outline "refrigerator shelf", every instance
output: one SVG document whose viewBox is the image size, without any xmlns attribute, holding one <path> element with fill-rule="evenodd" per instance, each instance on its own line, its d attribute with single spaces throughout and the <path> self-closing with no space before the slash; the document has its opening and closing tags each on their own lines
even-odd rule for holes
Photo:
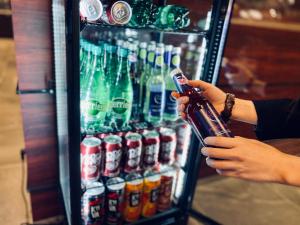
<svg viewBox="0 0 300 225">
<path fill-rule="evenodd" d="M 96 27 L 94 28 L 103 29 L 108 29 L 112 30 L 121 29 L 129 29 L 139 31 L 149 32 L 156 33 L 160 33 L 178 35 L 188 35 L 192 34 L 197 35 L 204 37 L 206 37 L 208 36 L 208 32 L 200 29 L 190 29 L 170 30 L 165 30 L 156 28 L 148 27 L 138 27 L 115 25 L 110 25 L 99 22 L 93 22 L 81 21 L 80 26 L 80 30 L 82 30 L 88 25 Z"/>
</svg>

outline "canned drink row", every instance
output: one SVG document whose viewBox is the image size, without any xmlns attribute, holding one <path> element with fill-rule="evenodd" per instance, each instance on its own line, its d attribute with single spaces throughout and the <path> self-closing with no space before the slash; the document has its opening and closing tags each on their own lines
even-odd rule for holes
<svg viewBox="0 0 300 225">
<path fill-rule="evenodd" d="M 158 167 L 160 165 L 170 165 L 174 163 L 177 140 L 175 130 L 168 128 L 160 128 L 159 131 L 155 130 L 144 130 L 141 134 L 134 132 L 129 132 L 117 135 L 115 134 L 107 134 L 107 136 L 102 139 L 95 137 L 85 137 L 81 144 L 81 178 L 83 183 L 99 180 L 100 176 L 111 177 L 118 176 L 121 172 L 130 173 L 146 170 Z"/>
<path fill-rule="evenodd" d="M 124 179 L 120 177 L 109 178 L 104 184 L 99 182 L 93 182 L 87 183 L 85 187 L 86 189 L 82 196 L 81 208 L 82 225 L 95 224 L 99 225 L 104 223 L 110 225 L 118 225 L 124 222 L 132 222 L 137 220 L 141 217 L 150 217 L 154 215 L 158 212 L 163 212 L 171 207 L 171 200 L 176 172 L 174 168 L 168 166 L 159 171 L 149 170 L 144 172 L 144 176 L 142 176 L 138 173 L 132 173 L 127 175 Z"/>
</svg>

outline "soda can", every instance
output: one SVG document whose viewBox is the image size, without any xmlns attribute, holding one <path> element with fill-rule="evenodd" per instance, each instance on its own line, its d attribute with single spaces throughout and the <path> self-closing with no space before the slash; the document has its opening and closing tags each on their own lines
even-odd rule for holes
<svg viewBox="0 0 300 225">
<path fill-rule="evenodd" d="M 98 182 L 94 182 L 87 184 L 86 189 L 81 199 L 81 214 L 82 224 L 85 225 L 100 225 L 104 224 L 104 215 L 105 193 L 105 189 L 102 183 Z"/>
<path fill-rule="evenodd" d="M 104 138 L 104 143 L 105 157 L 103 169 L 103 176 L 112 177 L 118 176 L 120 172 L 120 163 L 122 155 L 122 140 L 119 136 L 115 135 L 110 135 Z"/>
<path fill-rule="evenodd" d="M 93 137 L 89 137 L 84 139 L 81 143 L 80 147 L 81 153 L 81 179 L 83 183 L 92 182 L 92 181 L 96 181 L 99 179 L 101 170 L 100 171 L 101 157 L 101 140 L 97 138 Z"/>
<path fill-rule="evenodd" d="M 141 135 L 137 133 L 129 132 L 125 137 L 126 147 L 125 151 L 124 172 L 127 173 L 136 172 L 139 168 L 141 156 L 142 148 L 142 137 Z"/>
<path fill-rule="evenodd" d="M 119 177 L 114 177 L 116 178 L 111 178 L 107 180 L 106 184 L 107 190 L 107 195 L 106 200 L 107 204 L 106 211 L 106 224 L 111 225 L 117 225 L 122 224 L 122 218 L 123 208 L 124 199 L 125 185 L 124 179 L 123 179 Z"/>
<path fill-rule="evenodd" d="M 130 222 L 136 221 L 140 217 L 142 206 L 142 198 L 143 184 L 143 180 L 141 175 L 137 173 L 131 173 L 133 174 L 128 174 L 125 178 L 126 183 L 125 188 L 125 206 L 123 216 L 125 221 Z"/>
<path fill-rule="evenodd" d="M 97 137 L 103 140 L 104 138 L 112 134 L 113 130 L 111 127 L 108 127 L 104 126 L 106 127 L 101 127 L 101 129 L 97 130 L 97 132 L 96 137 Z"/>
<path fill-rule="evenodd" d="M 174 129 L 168 128 L 161 128 L 160 131 L 160 144 L 159 161 L 162 165 L 169 164 L 173 164 L 175 160 L 175 153 L 177 141 L 176 138 L 176 133 Z"/>
<path fill-rule="evenodd" d="M 80 16 L 86 19 L 87 21 L 92 22 L 99 20 L 102 15 L 103 11 L 103 6 L 100 0 L 81 0 L 79 4 L 80 12 Z"/>
<path fill-rule="evenodd" d="M 177 142 L 175 154 L 176 163 L 177 161 L 181 167 L 184 167 L 186 163 L 188 155 L 188 152 L 190 144 L 192 132 L 191 126 L 187 123 L 183 121 L 179 121 L 181 122 L 176 126 L 175 131 L 176 129 Z"/>
<path fill-rule="evenodd" d="M 160 175 L 156 172 L 149 170 L 151 171 L 145 171 L 144 176 L 143 198 L 142 203 L 142 216 L 146 217 L 150 217 L 154 215 L 156 213 L 157 209 L 157 203 L 159 191 L 160 183 L 160 179 L 161 179 Z"/>
<path fill-rule="evenodd" d="M 153 130 L 152 131 L 148 130 L 144 130 L 143 135 L 143 148 L 142 165 L 143 169 L 150 169 L 156 166 L 158 161 L 158 157 L 160 145 L 160 141 L 159 134 L 157 131 Z"/>
<path fill-rule="evenodd" d="M 157 210 L 160 212 L 162 212 L 170 208 L 171 206 L 171 199 L 173 190 L 174 174 L 174 170 L 173 168 L 169 166 L 166 166 L 161 169 L 161 174 L 160 187 L 158 197 L 158 201 Z"/>
<path fill-rule="evenodd" d="M 146 130 L 148 128 L 148 124 L 145 122 L 138 122 L 140 123 L 135 123 L 134 122 L 133 127 L 135 131 L 136 132 L 140 134 L 143 134 L 144 130 Z"/>
<path fill-rule="evenodd" d="M 123 1 L 116 1 L 106 7 L 105 12 L 102 17 L 101 19 L 105 22 L 112 25 L 116 24 L 119 25 L 123 25 L 127 24 L 130 20 L 132 16 L 132 9 L 130 5 L 127 2 Z"/>
</svg>

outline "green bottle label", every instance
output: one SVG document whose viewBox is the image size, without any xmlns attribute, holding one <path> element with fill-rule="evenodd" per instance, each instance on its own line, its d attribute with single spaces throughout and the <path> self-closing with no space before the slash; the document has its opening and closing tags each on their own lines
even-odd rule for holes
<svg viewBox="0 0 300 225">
<path fill-rule="evenodd" d="M 128 110 L 130 105 L 129 106 L 129 102 L 126 99 L 122 98 L 115 98 L 112 100 L 111 107 L 113 111 L 114 112 L 118 114 L 123 114 Z"/>
<path fill-rule="evenodd" d="M 173 67 L 179 67 L 180 63 L 180 56 L 178 55 L 176 55 L 172 57 L 172 61 L 171 62 Z"/>
<path fill-rule="evenodd" d="M 160 55 L 156 57 L 155 64 L 160 67 L 164 66 L 163 65 L 163 56 Z"/>
<path fill-rule="evenodd" d="M 146 49 L 141 49 L 139 55 L 140 59 L 146 59 L 147 52 Z"/>
<path fill-rule="evenodd" d="M 81 108 L 83 112 L 89 116 L 95 116 L 99 113 L 105 111 L 105 109 L 104 105 L 99 102 L 95 100 L 85 100 L 81 101 Z"/>
<path fill-rule="evenodd" d="M 148 55 L 148 60 L 147 58 L 148 62 L 154 62 L 155 53 L 154 52 L 150 52 Z"/>
</svg>

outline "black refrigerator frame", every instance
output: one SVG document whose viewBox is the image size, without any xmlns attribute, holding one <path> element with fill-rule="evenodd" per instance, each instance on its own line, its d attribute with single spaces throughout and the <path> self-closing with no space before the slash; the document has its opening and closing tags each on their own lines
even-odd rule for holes
<svg viewBox="0 0 300 225">
<path fill-rule="evenodd" d="M 66 118 L 61 125 L 66 127 L 66 131 L 63 138 L 58 133 L 59 144 L 58 151 L 59 155 L 60 179 L 60 186 L 68 224 L 76 225 L 81 223 L 81 189 L 80 166 L 80 144 L 81 140 L 80 125 L 80 91 L 79 50 L 79 43 L 81 27 L 79 12 L 79 0 L 64 0 L 65 12 L 65 25 L 66 69 L 65 88 L 56 87 L 56 98 L 64 98 L 65 110 Z M 163 213 L 160 213 L 150 218 L 143 218 L 131 224 L 186 224 L 189 214 L 197 219 L 202 220 L 208 224 L 218 224 L 192 209 L 192 204 L 200 163 L 201 155 L 199 151 L 201 145 L 195 135 L 192 136 L 186 169 L 187 176 L 182 196 L 177 206 Z M 218 80 L 221 61 L 226 40 L 232 12 L 234 0 L 213 0 L 212 16 L 209 30 L 204 35 L 207 40 L 207 51 L 203 68 L 203 73 L 202 80 L 215 84 Z M 168 1 L 161 1 L 163 5 Z M 57 106 L 58 113 L 61 107 Z"/>
</svg>

